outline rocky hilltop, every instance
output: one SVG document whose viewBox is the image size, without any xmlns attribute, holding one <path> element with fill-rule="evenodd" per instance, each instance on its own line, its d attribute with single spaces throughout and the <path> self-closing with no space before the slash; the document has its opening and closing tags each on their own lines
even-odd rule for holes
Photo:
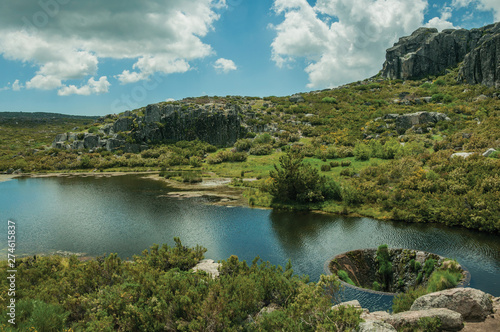
<svg viewBox="0 0 500 332">
<path fill-rule="evenodd" d="M 391 48 L 387 50 L 386 59 L 382 71 L 382 77 L 393 79 L 419 79 L 429 75 L 439 75 L 449 68 L 454 67 L 460 64 L 459 81 L 470 84 L 481 84 L 494 87 L 500 87 L 500 29 L 500 22 L 480 28 L 468 30 L 464 29 L 447 29 L 440 32 L 434 28 L 419 28 L 410 36 L 403 37 Z"/>
<path fill-rule="evenodd" d="M 112 151 L 120 149 L 124 151 L 137 152 L 148 148 L 148 144 L 165 143 L 170 141 L 193 140 L 198 139 L 212 144 L 222 146 L 235 144 L 236 140 L 245 135 L 246 130 L 242 125 L 239 113 L 240 107 L 231 103 L 223 104 L 210 103 L 205 105 L 201 105 L 182 103 L 177 104 L 167 103 L 159 103 L 150 105 L 135 112 L 127 111 L 118 115 L 109 115 L 99 118 L 97 122 L 102 125 L 86 133 L 65 133 L 57 135 L 52 145 L 53 147 L 63 149 L 91 149 L 103 148 Z"/>
</svg>

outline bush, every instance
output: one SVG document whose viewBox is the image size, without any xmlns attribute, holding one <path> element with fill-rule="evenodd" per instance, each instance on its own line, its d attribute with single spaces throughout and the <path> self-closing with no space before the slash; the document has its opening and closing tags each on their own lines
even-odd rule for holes
<svg viewBox="0 0 500 332">
<path fill-rule="evenodd" d="M 273 149 L 272 145 L 268 144 L 257 144 L 252 147 L 249 152 L 252 155 L 270 155 L 273 150 Z"/>
<path fill-rule="evenodd" d="M 29 331 L 33 328 L 38 331 L 62 331 L 66 324 L 66 321 L 71 312 L 65 311 L 63 307 L 59 305 L 51 304 L 38 300 L 26 299 L 22 299 L 17 303 L 16 318 L 16 325 L 18 325 L 19 331 Z"/>
<path fill-rule="evenodd" d="M 292 152 L 289 152 L 280 157 L 280 168 L 275 163 L 274 170 L 270 172 L 271 184 L 268 189 L 272 196 L 275 202 L 287 203 L 292 202 L 302 203 L 321 202 L 329 198 L 333 198 L 337 197 L 340 190 L 335 182 L 319 175 L 318 170 L 307 163 L 303 163 L 303 155 Z"/>
<path fill-rule="evenodd" d="M 431 102 L 438 103 L 449 103 L 453 101 L 453 97 L 452 96 L 448 94 L 439 93 L 437 94 L 432 95 Z"/>
<path fill-rule="evenodd" d="M 337 273 L 338 277 L 345 282 L 354 286 L 356 286 L 354 282 L 350 279 L 346 271 L 342 270 L 339 270 Z"/>
<path fill-rule="evenodd" d="M 195 168 L 200 167 L 201 167 L 202 163 L 202 159 L 200 157 L 196 156 L 191 156 L 189 160 L 190 165 Z"/>
<path fill-rule="evenodd" d="M 330 163 L 330 167 L 333 168 L 338 167 L 340 165 L 339 162 L 333 161 L 331 162 Z"/>
<path fill-rule="evenodd" d="M 438 79 L 432 83 L 438 86 L 444 86 L 446 85 L 446 81 L 443 79 Z"/>
<path fill-rule="evenodd" d="M 341 176 L 352 177 L 355 173 L 353 169 L 349 168 L 345 168 L 341 170 L 340 173 Z"/>
<path fill-rule="evenodd" d="M 358 160 L 365 161 L 370 159 L 371 150 L 370 149 L 368 145 L 361 143 L 360 143 L 356 145 L 353 152 L 355 159 Z"/>
<path fill-rule="evenodd" d="M 343 167 L 347 167 L 351 165 L 351 161 L 347 160 L 345 160 L 341 162 L 341 166 Z"/>
<path fill-rule="evenodd" d="M 269 144 L 273 143 L 274 139 L 270 134 L 266 133 L 265 133 L 256 137 L 253 142 L 255 143 L 253 144 Z"/>
<path fill-rule="evenodd" d="M 351 206 L 358 205 L 356 204 L 360 204 L 364 201 L 360 192 L 354 188 L 348 185 L 342 187 L 342 199 L 346 205 Z"/>
<path fill-rule="evenodd" d="M 393 313 L 397 313 L 407 311 L 409 311 L 412 305 L 416 299 L 426 294 L 427 294 L 425 287 L 419 287 L 417 288 L 412 288 L 405 293 L 401 293 L 395 296 L 393 300 L 393 306 L 392 304 Z"/>
<path fill-rule="evenodd" d="M 324 97 L 322 100 L 323 103 L 329 103 L 336 104 L 338 103 L 336 98 L 332 97 Z"/>
<path fill-rule="evenodd" d="M 429 258 L 425 261 L 423 269 L 425 273 L 425 274 L 428 278 L 434 270 L 436 262 L 436 260 L 431 258 Z"/>
<path fill-rule="evenodd" d="M 331 170 L 331 166 L 328 164 L 323 164 L 325 165 L 321 165 L 321 171 L 326 172 L 332 171 Z"/>
<path fill-rule="evenodd" d="M 238 152 L 247 151 L 252 147 L 252 141 L 249 139 L 239 139 L 234 145 L 234 146 Z"/>
<path fill-rule="evenodd" d="M 94 134 L 98 132 L 99 130 L 99 128 L 95 126 L 93 126 L 88 129 L 88 133 L 90 133 Z"/>
<path fill-rule="evenodd" d="M 392 277 L 392 264 L 390 260 L 387 243 L 379 246 L 376 253 L 376 257 L 379 265 L 378 272 L 380 274 L 383 284 L 384 288 L 388 288 Z"/>
</svg>

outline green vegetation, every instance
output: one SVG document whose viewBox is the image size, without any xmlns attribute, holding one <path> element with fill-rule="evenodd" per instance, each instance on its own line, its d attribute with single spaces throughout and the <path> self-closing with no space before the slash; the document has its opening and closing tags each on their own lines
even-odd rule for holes
<svg viewBox="0 0 500 332">
<path fill-rule="evenodd" d="M 391 282 L 392 274 L 392 262 L 391 264 L 387 243 L 379 246 L 376 253 L 376 258 L 378 263 L 379 269 L 378 267 L 378 272 L 381 278 L 383 288 L 386 290 Z"/>
<path fill-rule="evenodd" d="M 435 292 L 450 288 L 456 287 L 463 277 L 459 265 L 455 260 L 445 259 L 439 268 L 435 268 L 436 261 L 430 257 L 424 264 L 424 275 L 431 271 L 426 285 L 415 286 L 407 292 L 396 295 L 393 301 L 393 306 L 392 306 L 394 313 L 401 312 L 409 310 L 414 301 L 419 297 L 429 293 Z M 423 276 L 422 272 L 418 272 L 417 285 L 421 282 Z"/>
<path fill-rule="evenodd" d="M 162 331 L 167 330 L 190 331 L 212 330 L 237 331 L 248 330 L 265 331 L 278 330 L 297 331 L 346 331 L 355 329 L 359 323 L 361 311 L 353 308 L 331 309 L 334 294 L 339 290 L 339 280 L 332 276 L 322 276 L 318 283 L 308 283 L 307 277 L 294 276 L 290 263 L 283 269 L 262 261 L 257 257 L 250 265 L 234 256 L 221 262 L 219 277 L 215 279 L 203 272 L 193 273 L 190 269 L 201 260 L 206 249 L 198 246 L 191 248 L 185 246 L 176 238 L 174 247 L 154 245 L 139 256 L 134 256 L 133 262 L 123 261 L 115 254 L 82 262 L 74 256 L 67 258 L 56 256 L 23 258 L 18 261 L 16 284 L 16 331 Z M 6 308 L 8 298 L 7 262 L 3 260 L 0 272 L 2 289 L 0 300 L 1 308 Z M 15 331 L 7 321 L 6 309 L 2 309 L 0 320 L 1 331 Z"/>
<path fill-rule="evenodd" d="M 290 152 L 280 157 L 280 168 L 275 164 L 275 170 L 270 172 L 271 183 L 268 189 L 276 203 L 298 203 L 300 204 L 312 202 L 320 202 L 331 199 L 340 199 L 340 187 L 336 182 L 319 175 L 318 171 L 309 164 L 303 162 L 303 156 L 299 153 Z"/>
<path fill-rule="evenodd" d="M 441 326 L 442 325 L 441 320 L 437 317 L 423 317 L 418 320 L 418 321 L 416 325 L 407 325 L 403 326 L 397 331 L 401 332 L 437 332 L 442 331 Z"/>
<path fill-rule="evenodd" d="M 343 281 L 354 286 L 356 286 L 356 285 L 349 277 L 346 271 L 342 270 L 339 270 L 337 273 L 338 277 Z"/>
</svg>

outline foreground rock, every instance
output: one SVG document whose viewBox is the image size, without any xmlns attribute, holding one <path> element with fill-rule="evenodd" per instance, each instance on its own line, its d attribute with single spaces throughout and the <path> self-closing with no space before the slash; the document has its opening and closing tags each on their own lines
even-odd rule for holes
<svg viewBox="0 0 500 332">
<path fill-rule="evenodd" d="M 442 308 L 437 309 L 433 309 L 416 311 L 408 311 L 392 315 L 385 321 L 397 329 L 401 329 L 407 325 L 413 326 L 417 326 L 420 319 L 425 318 L 438 318 L 441 323 L 441 329 L 447 331 L 460 331 L 463 327 L 463 319 L 460 313 L 448 309 Z"/>
<path fill-rule="evenodd" d="M 199 271 L 203 271 L 207 273 L 213 277 L 211 278 L 216 278 L 220 275 L 218 269 L 220 265 L 220 263 L 216 263 L 214 260 L 210 259 L 205 259 L 201 261 L 194 267 L 192 269 L 194 272 Z"/>
<path fill-rule="evenodd" d="M 491 297 L 487 294 L 479 290 L 471 288 L 456 288 L 428 294 L 417 299 L 413 304 L 411 308 L 412 311 L 428 310 L 434 308 L 446 308 L 452 310 L 461 314 L 466 321 L 481 321 L 491 314 L 493 310 Z"/>
<path fill-rule="evenodd" d="M 468 30 L 464 29 L 446 29 L 441 32 L 434 28 L 420 28 L 409 36 L 401 38 L 393 47 L 387 50 L 386 57 L 381 76 L 392 79 L 419 79 L 429 75 L 440 75 L 447 69 L 463 63 L 459 71 L 459 79 L 469 84 L 482 84 L 494 87 L 500 87 L 500 68 L 497 64 L 500 60 L 500 22 L 477 29 Z"/>
<path fill-rule="evenodd" d="M 365 321 L 367 322 L 360 323 L 358 328 L 357 331 L 360 332 L 396 332 L 397 330 L 391 325 L 390 324 L 379 321 Z"/>
</svg>

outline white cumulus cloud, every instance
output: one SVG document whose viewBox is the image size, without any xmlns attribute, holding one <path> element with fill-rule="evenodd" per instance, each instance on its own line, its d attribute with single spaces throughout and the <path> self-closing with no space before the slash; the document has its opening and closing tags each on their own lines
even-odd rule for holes
<svg viewBox="0 0 500 332">
<path fill-rule="evenodd" d="M 62 96 L 66 96 L 74 94 L 79 95 L 87 95 L 96 94 L 107 93 L 110 85 L 108 81 L 106 76 L 102 76 L 98 81 L 95 81 L 93 77 L 88 80 L 87 84 L 80 87 L 76 87 L 75 85 L 64 86 L 58 90 L 58 95 Z"/>
<path fill-rule="evenodd" d="M 383 63 L 386 49 L 391 46 L 400 37 L 409 34 L 422 25 L 427 2 L 423 0 L 408 1 L 404 0 L 318 0 L 313 7 L 305 0 L 275 0 L 273 9 L 277 14 L 284 14 L 284 21 L 274 27 L 277 34 L 272 43 L 272 58 L 278 66 L 289 64 L 299 58 L 305 58 L 308 64 L 305 70 L 309 76 L 308 88 L 331 87 L 365 78 L 377 73 Z"/>
<path fill-rule="evenodd" d="M 429 22 L 424 26 L 435 28 L 441 31 L 445 29 L 453 29 L 457 28 L 448 20 L 452 17 L 452 8 L 446 6 L 442 8 L 441 13 L 441 17 L 435 17 L 429 20 Z"/>
<path fill-rule="evenodd" d="M 469 7 L 471 4 L 476 10 L 483 11 L 493 11 L 494 21 L 500 21 L 500 1 L 496 0 L 453 0 L 451 6 L 454 8 Z"/>
<path fill-rule="evenodd" d="M 159 0 L 137 1 L 125 0 L 87 1 L 69 1 L 49 0 L 43 1 L 18 0 L 0 2 L 0 55 L 8 60 L 19 61 L 35 67 L 34 76 L 25 83 L 27 89 L 60 89 L 58 94 L 80 93 L 78 94 L 99 93 L 107 89 L 93 88 L 90 80 L 80 88 L 65 85 L 65 81 L 77 79 L 85 81 L 98 73 L 99 65 L 104 58 L 117 59 L 131 59 L 135 62 L 132 68 L 125 68 L 115 74 L 117 79 L 123 84 L 145 80 L 155 73 L 169 74 L 187 72 L 190 68 L 189 62 L 214 54 L 212 47 L 201 40 L 213 29 L 213 25 L 219 18 L 218 10 L 227 6 L 224 0 Z"/>
<path fill-rule="evenodd" d="M 12 90 L 15 91 L 20 91 L 23 87 L 23 86 L 17 78 L 12 85 Z"/>
<path fill-rule="evenodd" d="M 213 66 L 216 70 L 217 72 L 222 73 L 227 73 L 231 71 L 237 70 L 237 67 L 233 61 L 228 59 L 223 58 L 219 58 L 214 64 Z"/>
</svg>

